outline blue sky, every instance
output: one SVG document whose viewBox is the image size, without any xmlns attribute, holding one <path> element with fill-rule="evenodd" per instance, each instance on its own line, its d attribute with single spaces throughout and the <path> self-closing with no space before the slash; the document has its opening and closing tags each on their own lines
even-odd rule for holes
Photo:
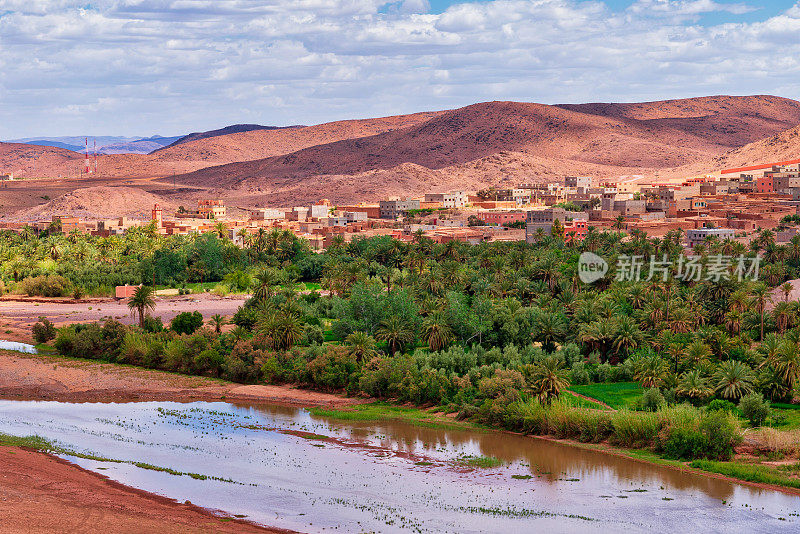
<svg viewBox="0 0 800 534">
<path fill-rule="evenodd" d="M 715 94 L 774 94 L 800 100 L 800 1 L 654 0 L 499 0 L 477 2 L 433 0 L 0 0 L 0 139 L 50 135 L 168 135 L 215 128 L 232 123 L 297 124 L 452 108 L 488 100 L 518 100 L 544 103 L 653 100 Z"/>
</svg>

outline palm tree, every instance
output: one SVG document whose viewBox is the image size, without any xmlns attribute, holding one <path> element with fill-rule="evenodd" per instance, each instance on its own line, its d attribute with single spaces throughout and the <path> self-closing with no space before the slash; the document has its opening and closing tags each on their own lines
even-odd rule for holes
<svg viewBox="0 0 800 534">
<path fill-rule="evenodd" d="M 426 318 L 423 324 L 423 339 L 428 345 L 430 351 L 439 351 L 443 349 L 449 344 L 453 337 L 452 331 L 442 313 L 433 313 L 430 317 Z"/>
<path fill-rule="evenodd" d="M 796 317 L 795 317 L 793 308 L 788 301 L 778 302 L 775 307 L 773 314 L 777 325 L 781 333 L 784 333 L 789 326 L 794 323 Z"/>
<path fill-rule="evenodd" d="M 716 387 L 716 391 L 724 398 L 732 400 L 738 400 L 744 395 L 753 391 L 753 384 L 754 376 L 752 371 L 749 366 L 741 362 L 733 360 L 728 360 L 720 364 L 715 375 Z"/>
<path fill-rule="evenodd" d="M 793 290 L 793 286 L 790 282 L 786 282 L 780 286 L 780 289 L 784 296 L 784 302 L 788 302 L 789 298 L 790 295 Z"/>
<path fill-rule="evenodd" d="M 699 340 L 695 340 L 684 348 L 683 357 L 684 362 L 686 362 L 690 368 L 694 368 L 708 361 L 712 355 L 712 350 L 707 344 Z"/>
<path fill-rule="evenodd" d="M 529 380 L 533 391 L 541 404 L 550 405 L 553 399 L 557 399 L 563 390 L 569 387 L 569 383 L 567 371 L 563 368 L 561 359 L 553 355 L 546 357 L 532 367 Z"/>
<path fill-rule="evenodd" d="M 642 343 L 643 335 L 639 328 L 631 318 L 627 316 L 623 316 L 618 319 L 616 331 L 614 335 L 613 346 L 616 352 L 623 355 L 627 354 L 630 350 L 634 350 Z"/>
<path fill-rule="evenodd" d="M 681 376 L 676 392 L 679 396 L 693 400 L 698 401 L 708 397 L 712 395 L 714 391 L 709 385 L 707 380 L 703 377 L 699 370 L 694 370 L 688 371 Z"/>
<path fill-rule="evenodd" d="M 350 334 L 345 338 L 344 343 L 348 350 L 348 354 L 355 357 L 359 361 L 364 360 L 368 360 L 378 355 L 378 351 L 376 349 L 376 342 L 374 338 L 365 332 L 361 331 L 357 331 Z"/>
<path fill-rule="evenodd" d="M 144 329 L 146 314 L 155 309 L 155 291 L 153 287 L 142 285 L 136 289 L 133 295 L 128 300 L 128 307 L 134 317 L 138 316 L 139 326 Z"/>
<path fill-rule="evenodd" d="M 272 297 L 275 293 L 274 288 L 279 282 L 278 277 L 275 271 L 271 269 L 263 268 L 255 275 L 252 284 L 254 290 L 253 297 L 256 301 L 262 302 Z"/>
<path fill-rule="evenodd" d="M 636 363 L 634 377 L 640 383 L 643 388 L 647 389 L 659 387 L 663 382 L 668 372 L 667 366 L 663 359 L 658 354 L 650 354 L 652 355 L 643 357 Z"/>
<path fill-rule="evenodd" d="M 221 328 L 227 323 L 227 319 L 223 316 L 219 314 L 215 314 L 210 318 L 209 323 L 214 326 L 214 330 L 217 334 L 221 334 Z"/>
<path fill-rule="evenodd" d="M 270 310 L 259 320 L 256 326 L 256 331 L 258 335 L 262 337 L 267 346 L 274 350 L 287 350 L 301 340 L 304 328 L 304 324 L 298 315 L 293 313 Z"/>
<path fill-rule="evenodd" d="M 625 225 L 625 218 L 623 215 L 619 215 L 615 220 L 615 221 L 611 227 L 620 232 L 621 232 Z"/>
<path fill-rule="evenodd" d="M 377 333 L 377 338 L 386 342 L 392 357 L 399 350 L 400 350 L 414 339 L 414 334 L 408 323 L 404 318 L 394 315 L 383 321 L 379 327 Z"/>
<path fill-rule="evenodd" d="M 762 341 L 764 337 L 764 316 L 766 308 L 772 301 L 772 297 L 768 286 L 762 282 L 755 285 L 752 292 L 753 294 L 752 302 L 760 316 L 760 341 Z"/>
</svg>

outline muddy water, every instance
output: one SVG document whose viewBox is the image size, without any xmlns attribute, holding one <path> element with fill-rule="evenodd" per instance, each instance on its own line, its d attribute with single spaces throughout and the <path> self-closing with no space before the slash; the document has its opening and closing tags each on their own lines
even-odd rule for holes
<svg viewBox="0 0 800 534">
<path fill-rule="evenodd" d="M 0 401 L 0 432 L 17 435 L 40 435 L 76 452 L 172 469 L 173 474 L 134 465 L 64 456 L 79 465 L 135 487 L 243 517 L 262 524 L 305 532 L 548 532 L 800 532 L 800 497 L 677 472 L 599 453 L 514 435 L 419 428 L 399 423 L 374 424 L 345 423 L 317 418 L 302 409 L 198 402 L 185 404 L 162 402 L 115 404 L 74 404 L 50 402 Z M 487 469 L 466 468 L 457 460 L 467 456 L 494 456 L 507 462 L 503 466 Z"/>
</svg>

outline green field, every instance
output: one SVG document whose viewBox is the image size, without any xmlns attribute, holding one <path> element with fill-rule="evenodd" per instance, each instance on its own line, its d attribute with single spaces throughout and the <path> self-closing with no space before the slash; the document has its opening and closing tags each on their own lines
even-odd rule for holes
<svg viewBox="0 0 800 534">
<path fill-rule="evenodd" d="M 571 386 L 570 390 L 598 400 L 614 408 L 619 408 L 632 407 L 635 402 L 642 394 L 643 390 L 639 384 L 634 382 L 620 382 L 618 383 L 605 383 Z"/>
</svg>

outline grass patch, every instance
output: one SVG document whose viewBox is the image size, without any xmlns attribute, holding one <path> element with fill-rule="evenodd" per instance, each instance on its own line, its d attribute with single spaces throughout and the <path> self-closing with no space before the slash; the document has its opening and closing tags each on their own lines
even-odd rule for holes
<svg viewBox="0 0 800 534">
<path fill-rule="evenodd" d="M 460 457 L 455 461 L 460 465 L 466 467 L 487 469 L 488 468 L 494 468 L 499 467 L 505 464 L 505 461 L 492 456 L 475 456 L 469 455 Z"/>
<path fill-rule="evenodd" d="M 620 408 L 633 407 L 634 403 L 642 394 L 643 390 L 639 384 L 635 382 L 619 382 L 617 383 L 603 383 L 583 385 L 577 385 L 570 387 L 571 391 L 596 399 L 614 408 Z"/>
<path fill-rule="evenodd" d="M 475 430 L 484 430 L 470 423 L 454 421 L 442 416 L 420 409 L 393 405 L 383 402 L 362 404 L 342 409 L 334 409 L 314 407 L 309 410 L 312 416 L 330 418 L 345 421 L 360 421 L 369 422 L 392 421 L 401 421 L 414 426 L 429 428 L 448 430 L 468 429 Z"/>
<path fill-rule="evenodd" d="M 796 408 L 784 408 L 781 406 L 796 406 L 794 405 L 789 405 L 774 403 L 776 404 L 772 404 L 773 414 L 778 418 L 780 422 L 774 425 L 777 428 L 784 430 L 789 430 L 800 429 L 800 409 Z"/>
<path fill-rule="evenodd" d="M 760 465 L 746 464 L 735 462 L 723 462 L 707 460 L 693 460 L 689 465 L 694 468 L 709 472 L 720 474 L 751 482 L 769 484 L 800 489 L 800 479 L 790 477 L 779 470 L 768 466 Z"/>
<path fill-rule="evenodd" d="M 527 480 L 533 478 L 533 476 L 531 475 L 522 475 L 516 474 L 511 476 L 512 479 L 523 480 Z"/>
<path fill-rule="evenodd" d="M 574 395 L 572 391 L 567 391 L 565 395 L 560 398 L 566 405 L 575 407 L 607 410 L 607 408 L 601 404 L 578 396 Z"/>
<path fill-rule="evenodd" d="M 121 463 L 129 464 L 142 469 L 163 472 L 176 476 L 187 476 L 197 480 L 213 480 L 232 483 L 238 483 L 230 479 L 194 473 L 178 471 L 170 468 L 156 466 L 142 462 L 112 459 L 84 453 L 77 452 L 54 445 L 53 443 L 39 436 L 31 436 L 21 437 L 0 433 L 0 446 L 19 447 L 31 449 L 48 453 L 66 455 L 100 462 Z"/>
<path fill-rule="evenodd" d="M 21 447 L 44 451 L 52 450 L 53 447 L 51 443 L 42 437 L 36 436 L 18 437 L 0 433 L 0 446 L 17 447 Z"/>
</svg>

